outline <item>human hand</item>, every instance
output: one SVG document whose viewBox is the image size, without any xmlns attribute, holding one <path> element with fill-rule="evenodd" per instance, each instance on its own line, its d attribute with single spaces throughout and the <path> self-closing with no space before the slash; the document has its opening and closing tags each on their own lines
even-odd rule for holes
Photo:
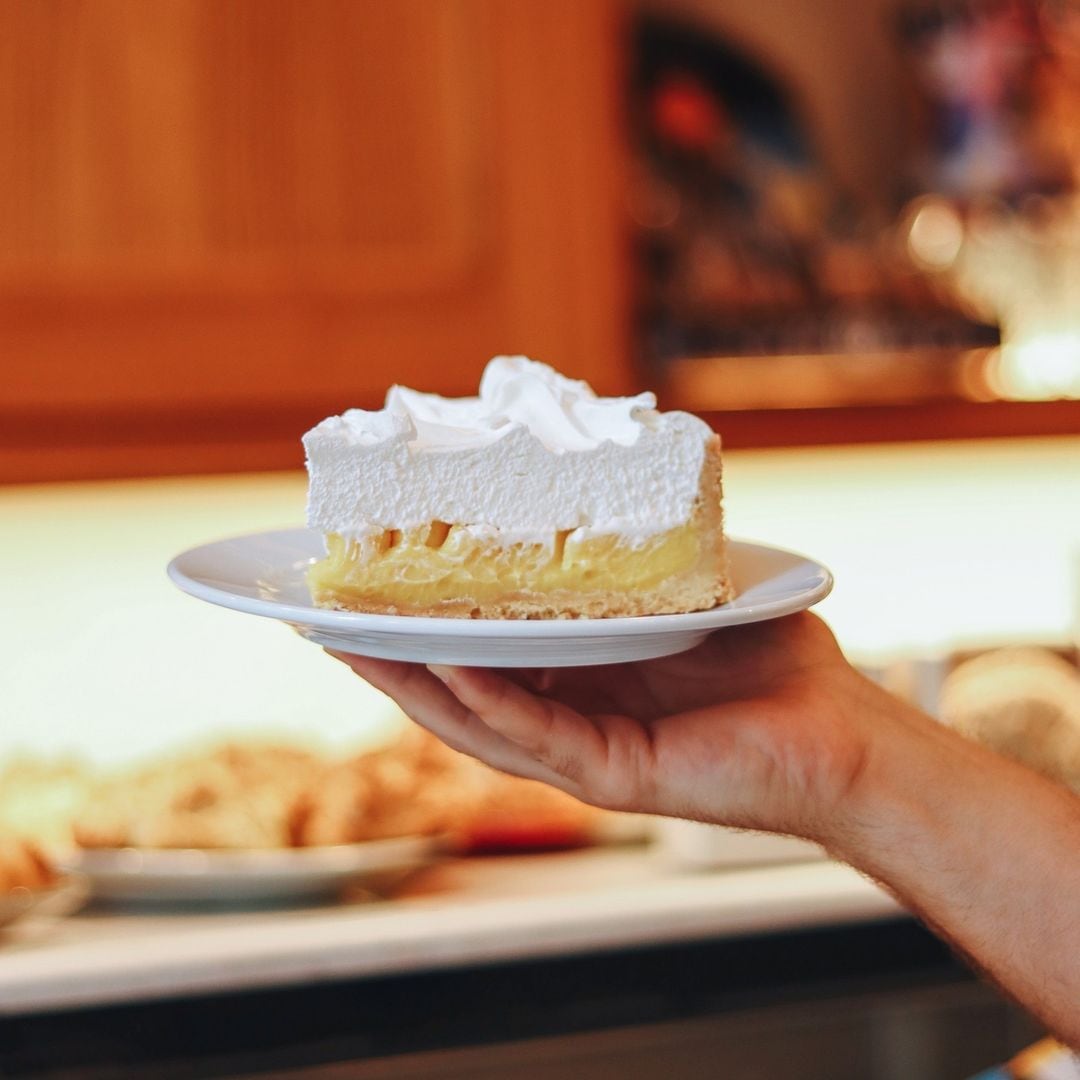
<svg viewBox="0 0 1080 1080">
<path fill-rule="evenodd" d="M 695 650 L 663 659 L 605 667 L 511 671 L 432 667 L 334 654 L 397 701 L 408 715 L 453 747 L 511 773 L 547 782 L 595 805 L 782 832 L 815 840 L 884 883 L 1065 1039 L 1080 1040 L 1075 1002 L 1080 1000 L 1080 923 L 1075 897 L 1080 894 L 1080 803 L 1070 791 L 957 735 L 876 687 L 847 664 L 823 622 L 809 613 L 716 632 Z"/>
<path fill-rule="evenodd" d="M 334 653 L 357 673 L 393 698 L 410 717 L 453 747 L 508 773 L 547 782 L 589 803 L 612 809 L 653 813 L 789 833 L 825 842 L 842 823 L 847 801 L 860 776 L 871 744 L 866 705 L 878 691 L 846 663 L 825 623 L 809 613 L 720 631 L 689 652 L 645 662 L 594 667 L 503 671 L 477 668 L 424 666 Z"/>
</svg>

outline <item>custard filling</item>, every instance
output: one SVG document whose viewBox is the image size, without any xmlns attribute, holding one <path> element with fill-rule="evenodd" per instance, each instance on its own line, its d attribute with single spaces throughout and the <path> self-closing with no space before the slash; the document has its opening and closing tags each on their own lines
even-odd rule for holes
<svg viewBox="0 0 1080 1080">
<path fill-rule="evenodd" d="M 550 542 L 499 543 L 497 538 L 457 525 L 435 522 L 410 530 L 386 530 L 355 541 L 334 533 L 326 537 L 328 555 L 308 568 L 307 580 L 314 597 L 346 602 L 380 601 L 403 607 L 425 607 L 464 599 L 481 604 L 523 594 L 569 590 L 580 594 L 596 591 L 647 591 L 696 566 L 702 558 L 705 535 L 694 521 L 632 544 L 618 534 L 589 535 L 580 530 L 556 532 Z"/>
</svg>

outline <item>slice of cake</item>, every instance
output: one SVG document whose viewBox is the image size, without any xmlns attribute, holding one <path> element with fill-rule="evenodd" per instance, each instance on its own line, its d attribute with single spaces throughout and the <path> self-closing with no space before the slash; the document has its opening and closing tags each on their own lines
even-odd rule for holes
<svg viewBox="0 0 1080 1080">
<path fill-rule="evenodd" d="M 309 473 L 308 525 L 325 533 L 328 555 L 310 568 L 307 582 L 318 606 L 377 613 L 483 618 L 577 618 L 672 613 L 708 609 L 730 598 L 722 529 L 720 441 L 702 420 L 683 412 L 658 413 L 654 394 L 619 399 L 597 397 L 589 386 L 522 357 L 497 357 L 486 366 L 477 398 L 449 399 L 394 386 L 381 412 L 351 410 L 323 421 L 303 437 Z"/>
</svg>

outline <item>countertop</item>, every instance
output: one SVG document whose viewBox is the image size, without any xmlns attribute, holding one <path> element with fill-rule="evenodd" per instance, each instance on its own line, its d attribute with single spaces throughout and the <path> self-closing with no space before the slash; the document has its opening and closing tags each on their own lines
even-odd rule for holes
<svg viewBox="0 0 1080 1080">
<path fill-rule="evenodd" d="M 394 900 L 354 902 L 289 910 L 142 911 L 90 909 L 62 920 L 26 920 L 0 939 L 0 1015 L 12 1016 L 72 1009 L 432 970 L 855 923 L 896 917 L 899 909 L 892 897 L 848 867 L 823 860 L 742 870 L 680 871 L 660 849 L 612 848 L 559 853 L 446 860 L 405 881 Z"/>
</svg>

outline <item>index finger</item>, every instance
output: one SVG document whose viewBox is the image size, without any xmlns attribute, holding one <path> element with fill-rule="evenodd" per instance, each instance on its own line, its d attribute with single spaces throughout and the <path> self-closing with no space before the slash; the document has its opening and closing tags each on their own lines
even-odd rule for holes
<svg viewBox="0 0 1080 1080">
<path fill-rule="evenodd" d="M 430 732 L 452 749 L 480 759 L 498 769 L 532 779 L 551 782 L 553 777 L 526 753 L 492 728 L 456 697 L 446 685 L 421 665 L 359 656 L 326 649 L 328 653 L 346 664 L 361 677 L 393 699 L 410 718 Z"/>
</svg>

